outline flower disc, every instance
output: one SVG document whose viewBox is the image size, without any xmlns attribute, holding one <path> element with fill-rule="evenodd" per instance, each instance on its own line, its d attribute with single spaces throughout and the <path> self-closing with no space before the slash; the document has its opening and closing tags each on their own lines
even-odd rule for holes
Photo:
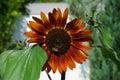
<svg viewBox="0 0 120 80">
<path fill-rule="evenodd" d="M 46 45 L 48 49 L 56 55 L 59 56 L 62 54 L 64 54 L 70 47 L 71 39 L 68 33 L 66 33 L 68 32 L 63 29 L 57 28 L 50 30 L 46 36 L 46 40 L 45 38 L 46 42 Z"/>
</svg>

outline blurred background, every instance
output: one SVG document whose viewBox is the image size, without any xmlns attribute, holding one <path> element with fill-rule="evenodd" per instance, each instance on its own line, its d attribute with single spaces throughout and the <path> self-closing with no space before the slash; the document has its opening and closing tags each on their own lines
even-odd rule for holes
<svg viewBox="0 0 120 80">
<path fill-rule="evenodd" d="M 73 19 L 77 17 L 81 17 L 83 18 L 83 22 L 87 23 L 87 27 L 86 28 L 92 29 L 92 31 L 93 41 L 89 44 L 94 47 L 91 49 L 93 50 L 87 51 L 89 58 L 86 62 L 81 65 L 77 64 L 77 68 L 72 71 L 69 70 L 67 71 L 66 80 L 116 80 L 120 80 L 120 71 L 119 73 L 120 67 L 120 18 L 120 0 L 1 0 L 0 3 L 0 53 L 10 48 L 9 46 L 13 47 L 15 46 L 10 44 L 15 44 L 18 40 L 26 41 L 27 38 L 23 35 L 24 32 L 28 30 L 26 25 L 29 20 L 32 20 L 31 17 L 34 16 L 40 17 L 39 14 L 42 10 L 46 14 L 54 8 L 61 8 L 62 12 L 67 6 L 69 9 L 69 20 Z M 60 76 L 58 72 L 54 76 L 52 72 L 50 74 L 52 78 L 52 80 L 57 80 Z M 41 75 L 41 79 L 39 80 L 49 80 L 44 72 Z"/>
</svg>

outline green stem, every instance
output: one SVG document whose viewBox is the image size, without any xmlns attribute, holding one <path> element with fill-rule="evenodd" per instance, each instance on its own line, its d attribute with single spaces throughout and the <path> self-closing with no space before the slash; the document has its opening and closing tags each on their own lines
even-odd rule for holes
<svg viewBox="0 0 120 80">
<path fill-rule="evenodd" d="M 65 80 L 65 72 L 62 72 L 61 76 L 61 80 Z"/>
</svg>

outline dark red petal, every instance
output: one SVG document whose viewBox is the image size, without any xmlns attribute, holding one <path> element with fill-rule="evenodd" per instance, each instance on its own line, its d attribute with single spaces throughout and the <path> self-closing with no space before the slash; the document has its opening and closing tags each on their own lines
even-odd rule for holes
<svg viewBox="0 0 120 80">
<path fill-rule="evenodd" d="M 54 8 L 52 12 L 53 15 L 56 15 L 57 10 Z"/>
<path fill-rule="evenodd" d="M 45 42 L 44 38 L 34 37 L 36 38 L 31 38 L 27 41 L 30 43 L 44 43 Z"/>
<path fill-rule="evenodd" d="M 72 37 L 79 37 L 82 36 L 80 37 L 87 35 L 89 35 L 92 31 L 88 29 L 89 30 L 83 30 L 75 34 L 71 34 Z"/>
<path fill-rule="evenodd" d="M 91 47 L 87 44 L 86 44 L 83 42 L 78 42 L 72 41 L 71 45 L 79 49 L 86 50 L 91 49 Z"/>
<path fill-rule="evenodd" d="M 48 16 L 50 21 L 54 26 L 56 22 L 54 15 L 50 12 L 49 11 Z"/>
<path fill-rule="evenodd" d="M 77 25 L 80 24 L 81 18 L 77 18 L 72 20 L 68 23 L 67 22 L 66 30 L 68 30 L 68 31 L 72 29 Z"/>
<path fill-rule="evenodd" d="M 35 21 L 41 24 L 43 24 L 42 20 L 36 17 L 32 17 Z"/>
<path fill-rule="evenodd" d="M 66 8 L 63 13 L 61 25 L 62 26 L 64 27 L 66 23 L 68 16 L 68 8 Z"/>
<path fill-rule="evenodd" d="M 56 26 L 61 27 L 62 14 L 60 9 L 58 8 L 55 16 L 56 22 Z M 62 27 L 63 27 L 63 26 L 62 25 Z"/>
<path fill-rule="evenodd" d="M 81 42 L 90 41 L 92 40 L 92 37 L 90 36 L 84 36 L 86 37 L 78 38 L 72 38 L 73 41 Z"/>
<path fill-rule="evenodd" d="M 85 24 L 78 24 L 76 25 L 71 29 L 69 31 L 71 35 L 73 35 L 83 30 L 85 26 Z"/>
<path fill-rule="evenodd" d="M 89 30 L 83 30 L 75 34 L 71 34 L 72 38 L 80 38 L 81 36 L 81 38 L 86 36 L 87 35 L 88 35 L 93 31 Z"/>
<path fill-rule="evenodd" d="M 48 29 L 47 29 L 42 25 L 38 23 L 31 21 L 29 21 L 29 25 L 31 26 L 32 30 L 34 30 L 34 31 L 39 33 L 42 34 L 46 34 L 47 31 L 48 33 Z"/>
<path fill-rule="evenodd" d="M 48 16 L 51 23 L 56 26 L 57 24 L 56 25 L 57 21 L 56 20 L 57 10 L 54 8 L 52 12 L 53 13 L 49 12 Z"/>
</svg>

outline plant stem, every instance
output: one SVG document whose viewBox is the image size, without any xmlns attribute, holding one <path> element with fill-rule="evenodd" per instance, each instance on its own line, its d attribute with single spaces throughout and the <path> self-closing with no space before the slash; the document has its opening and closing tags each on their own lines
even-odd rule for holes
<svg viewBox="0 0 120 80">
<path fill-rule="evenodd" d="M 65 72 L 62 72 L 61 76 L 61 80 L 65 80 Z"/>
<path fill-rule="evenodd" d="M 47 77 L 48 75 L 49 80 L 53 80 L 52 79 L 48 72 L 46 70 Z"/>
</svg>

